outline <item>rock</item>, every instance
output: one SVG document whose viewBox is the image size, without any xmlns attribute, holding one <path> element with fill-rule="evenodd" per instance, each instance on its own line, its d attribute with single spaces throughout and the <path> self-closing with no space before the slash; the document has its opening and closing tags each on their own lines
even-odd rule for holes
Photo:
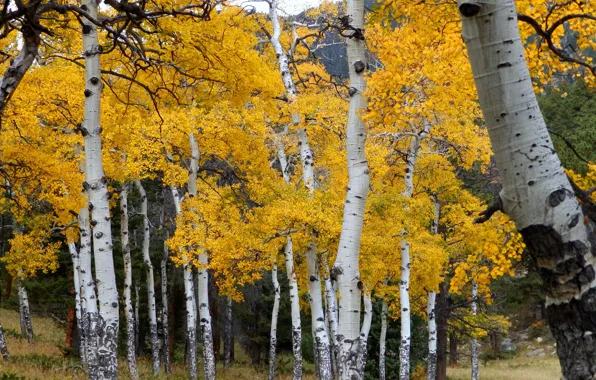
<svg viewBox="0 0 596 380">
<path fill-rule="evenodd" d="M 520 341 L 528 341 L 529 339 L 529 334 L 525 333 L 520 333 L 518 339 Z"/>
<path fill-rule="evenodd" d="M 507 338 L 503 340 L 500 345 L 500 350 L 503 352 L 513 352 L 517 350 L 517 345 L 513 343 L 512 343 L 511 339 Z"/>
<path fill-rule="evenodd" d="M 526 356 L 529 357 L 545 356 L 546 354 L 545 350 L 544 348 L 540 348 L 538 349 L 537 349 L 527 353 Z"/>
<path fill-rule="evenodd" d="M 527 346 L 528 351 L 529 350 L 535 350 L 536 348 L 534 345 L 530 344 Z"/>
<path fill-rule="evenodd" d="M 538 337 L 534 340 L 538 343 L 542 343 L 544 340 L 542 337 Z"/>
</svg>

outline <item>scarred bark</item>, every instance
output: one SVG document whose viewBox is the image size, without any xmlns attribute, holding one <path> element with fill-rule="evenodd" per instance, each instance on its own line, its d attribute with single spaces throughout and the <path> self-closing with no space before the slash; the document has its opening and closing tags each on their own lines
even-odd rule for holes
<svg viewBox="0 0 596 380">
<path fill-rule="evenodd" d="M 81 268 L 80 264 L 79 253 L 74 242 L 70 241 L 68 244 L 69 250 L 73 264 L 73 279 L 74 285 L 75 307 L 76 327 L 78 332 L 79 342 L 80 357 L 82 365 L 86 366 L 86 349 L 87 345 L 85 327 L 83 318 L 85 318 L 86 310 L 84 299 L 82 292 L 81 279 Z"/>
<path fill-rule="evenodd" d="M 40 36 L 40 32 L 27 25 L 23 25 L 21 29 L 23 45 L 17 57 L 12 60 L 10 65 L 6 70 L 0 80 L 0 115 L 3 113 L 12 95 L 15 91 L 20 82 L 31 66 L 36 58 L 41 41 Z"/>
<path fill-rule="evenodd" d="M 472 367 L 471 372 L 471 380 L 479 380 L 479 365 L 478 358 L 479 360 L 478 353 L 479 355 L 478 349 L 478 345 L 477 340 L 474 336 L 471 341 L 471 361 Z M 472 287 L 472 296 L 471 307 L 472 315 L 477 316 L 477 305 L 478 291 L 478 287 L 477 283 L 473 282 Z"/>
<path fill-rule="evenodd" d="M 155 296 L 155 292 L 154 269 L 152 264 L 149 250 L 150 248 L 150 235 L 149 220 L 147 210 L 147 196 L 144 188 L 139 179 L 135 179 L 135 184 L 141 197 L 141 204 L 140 213 L 143 218 L 143 241 L 142 245 L 143 259 L 146 271 L 146 283 L 147 291 L 150 341 L 152 357 L 152 372 L 156 376 L 160 371 L 159 339 L 157 329 L 157 310 Z"/>
<path fill-rule="evenodd" d="M 364 2 L 360 0 L 348 0 L 346 16 L 351 27 L 343 32 L 346 34 L 347 51 L 350 79 L 351 95 L 347 127 L 347 136 L 346 147 L 347 151 L 348 185 L 344 207 L 342 228 L 336 261 L 331 272 L 331 278 L 337 281 L 339 292 L 339 319 L 337 337 L 339 348 L 339 375 L 341 379 L 350 380 L 362 379 L 362 375 L 358 370 L 358 358 L 361 351 L 360 330 L 361 283 L 359 269 L 359 253 L 364 217 L 364 210 L 368 193 L 370 179 L 364 144 L 366 136 L 365 126 L 360 117 L 360 111 L 366 108 L 367 102 L 363 95 L 366 88 L 365 74 L 367 66 L 365 54 L 364 21 Z"/>
<path fill-rule="evenodd" d="M 26 337 L 29 343 L 32 344 L 34 343 L 34 338 L 30 311 L 27 292 L 23 284 L 23 280 L 19 278 L 17 281 L 18 290 L 19 306 L 20 323 L 21 329 L 21 334 Z"/>
<path fill-rule="evenodd" d="M 536 100 L 517 24 L 517 14 L 514 0 L 487 2 L 476 0 L 459 0 L 458 4 L 463 23 L 463 34 L 475 79 L 480 105 L 483 112 L 503 186 L 500 196 L 503 211 L 510 216 L 523 236 L 529 253 L 543 280 L 546 294 L 547 319 L 555 340 L 563 375 L 566 379 L 584 379 L 596 376 L 596 341 L 594 337 L 596 321 L 592 316 L 596 310 L 596 286 L 594 265 L 595 243 L 592 217 L 581 208 L 554 148 Z"/>
<path fill-rule="evenodd" d="M 379 380 L 386 380 L 386 343 L 387 325 L 387 321 L 388 307 L 387 302 L 384 298 L 382 303 L 381 322 L 381 329 L 379 341 Z"/>
<path fill-rule="evenodd" d="M 7 361 L 10 360 L 10 357 L 2 327 L 1 322 L 0 325 L 0 353 L 2 356 L 3 360 Z"/>
<path fill-rule="evenodd" d="M 126 355 L 130 378 L 138 380 L 139 376 L 136 364 L 136 358 L 134 338 L 135 338 L 135 318 L 132 301 L 132 262 L 129 241 L 128 222 L 128 198 L 129 184 L 124 184 L 120 192 L 121 226 L 121 242 L 124 266 L 124 275 L 125 273 L 123 296 L 124 294 L 124 311 L 126 322 Z"/>
<path fill-rule="evenodd" d="M 107 181 L 103 171 L 100 114 L 100 100 L 102 88 L 100 65 L 100 47 L 96 25 L 83 17 L 83 45 L 85 60 L 85 96 L 84 119 L 80 129 L 84 137 L 85 146 L 86 176 L 84 186 L 89 202 L 88 207 L 91 211 L 93 231 L 93 248 L 99 305 L 99 332 L 98 336 L 99 374 L 99 379 L 117 379 L 118 375 L 117 363 L 119 319 L 118 294 L 116 282 L 113 258 L 113 249 Z M 87 12 L 92 18 L 97 18 L 98 2 L 94 0 L 82 0 L 81 8 Z"/>
<path fill-rule="evenodd" d="M 363 321 L 360 335 L 361 345 L 361 350 L 359 362 L 359 372 L 361 372 L 363 377 L 365 369 L 367 357 L 367 342 L 372 322 L 373 311 L 372 308 L 372 301 L 369 294 L 365 293 L 363 297 L 364 303 Z"/>
<path fill-rule="evenodd" d="M 436 306 L 436 291 L 428 291 L 427 308 L 427 318 L 428 340 L 428 349 L 427 372 L 427 380 L 435 380 L 437 373 L 437 330 L 435 306 Z M 434 235 L 439 233 L 438 229 L 440 220 L 440 215 L 441 205 L 436 195 L 431 195 L 434 205 L 434 217 L 431 226 L 431 231 Z"/>
<path fill-rule="evenodd" d="M 167 264 L 169 256 L 169 251 L 167 245 L 164 240 L 164 251 L 161 262 L 161 283 L 162 305 L 162 317 L 163 339 L 163 361 L 166 374 L 171 374 L 171 369 L 169 348 L 169 332 L 168 293 Z M 165 240 L 168 240 L 169 237 L 166 231 Z"/>
<path fill-rule="evenodd" d="M 83 329 L 86 339 L 86 355 L 88 375 L 91 380 L 98 379 L 99 375 L 98 338 L 98 311 L 97 300 L 95 290 L 95 285 L 92 274 L 92 249 L 91 232 L 89 218 L 89 210 L 86 206 L 79 210 L 78 218 L 80 233 L 80 238 L 79 259 L 80 271 L 81 291 L 83 298 L 83 308 L 82 312 L 83 316 Z"/>
<path fill-rule="evenodd" d="M 277 263 L 274 263 L 272 270 L 272 281 L 274 289 L 274 304 L 272 312 L 271 322 L 270 339 L 269 361 L 269 365 L 268 380 L 275 380 L 276 366 L 276 359 L 277 337 L 277 325 L 279 309 L 280 297 L 280 288 L 277 275 L 278 271 L 277 267 Z"/>
<path fill-rule="evenodd" d="M 335 379 L 338 373 L 337 362 L 338 345 L 336 339 L 336 335 L 338 327 L 338 315 L 336 291 L 330 278 L 329 268 L 326 260 L 324 273 L 325 296 L 325 305 L 327 328 L 329 333 L 330 345 L 332 376 Z"/>
<path fill-rule="evenodd" d="M 224 352 L 224 368 L 230 368 L 233 359 L 232 355 L 233 351 L 233 330 L 232 307 L 232 299 L 227 296 L 226 300 L 224 316 L 224 336 L 223 340 Z"/>
</svg>

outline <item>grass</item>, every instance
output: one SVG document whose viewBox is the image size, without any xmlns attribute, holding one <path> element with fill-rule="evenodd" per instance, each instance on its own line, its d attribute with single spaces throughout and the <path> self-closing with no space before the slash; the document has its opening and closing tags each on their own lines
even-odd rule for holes
<svg viewBox="0 0 596 380">
<path fill-rule="evenodd" d="M 3 361 L 0 357 L 0 380 L 44 379 L 86 379 L 86 375 L 82 370 L 79 361 L 71 357 L 65 357 L 63 350 L 65 336 L 62 328 L 57 327 L 52 319 L 33 316 L 33 324 L 35 335 L 35 345 L 30 345 L 20 334 L 19 316 L 17 312 L 0 308 L 0 320 L 4 329 L 11 358 L 10 362 Z M 552 356 L 528 358 L 522 352 L 518 357 L 507 360 L 498 360 L 480 364 L 480 377 L 484 380 L 555 380 L 560 378 L 560 368 L 557 358 Z M 249 380 L 267 378 L 264 369 L 257 369 L 249 365 L 249 359 L 238 346 L 236 350 L 236 362 L 232 368 L 225 370 L 218 365 L 218 379 L 229 380 Z M 151 364 L 147 357 L 140 357 L 137 362 L 142 379 L 165 379 L 165 375 L 151 376 Z M 457 368 L 448 368 L 448 377 L 452 380 L 466 380 L 470 378 L 470 365 L 461 365 Z M 291 358 L 287 356 L 280 356 L 278 367 L 283 374 L 277 378 L 284 380 L 290 379 Z M 172 369 L 174 373 L 167 379 L 187 379 L 187 372 L 181 364 L 175 364 Z M 128 379 L 128 370 L 124 358 L 120 358 L 120 379 Z M 304 376 L 304 379 L 312 379 L 312 363 L 305 363 L 305 372 L 310 374 Z M 199 374 L 203 373 L 199 363 Z"/>
<path fill-rule="evenodd" d="M 556 356 L 535 357 L 529 358 L 522 354 L 520 356 L 506 360 L 496 360 L 487 362 L 486 365 L 481 361 L 479 370 L 480 378 L 484 380 L 559 380 L 561 376 L 559 361 Z M 448 378 L 452 380 L 466 380 L 470 379 L 471 369 L 469 365 L 461 365 L 456 368 L 448 368 Z"/>
<path fill-rule="evenodd" d="M 35 345 L 30 345 L 20 334 L 19 312 L 4 309 L 0 309 L 0 318 L 6 338 L 11 359 L 8 363 L 0 357 L 0 380 L 44 379 L 55 379 L 59 380 L 74 379 L 87 379 L 86 375 L 83 371 L 78 360 L 71 357 L 65 357 L 63 350 L 65 338 L 65 331 L 57 326 L 52 319 L 33 316 L 32 320 L 35 337 Z M 226 370 L 218 364 L 218 379 L 231 380 L 243 380 L 262 379 L 267 376 L 264 372 L 249 365 L 249 359 L 238 346 L 235 351 L 237 356 L 236 362 L 232 368 Z M 137 362 L 141 379 L 166 379 L 165 375 L 155 376 L 151 375 L 151 363 L 149 358 L 140 357 Z M 183 365 L 173 364 L 172 373 L 167 379 L 188 379 L 187 372 Z M 119 358 L 119 379 L 129 379 L 127 366 L 124 358 Z M 282 372 L 286 372 L 292 367 L 286 368 L 290 362 L 289 357 L 280 356 L 278 367 L 284 367 Z M 312 364 L 305 363 L 306 370 L 312 373 Z M 198 367 L 199 378 L 203 377 L 201 363 Z M 291 375 L 285 374 L 278 377 L 280 379 L 290 379 Z M 313 375 L 306 375 L 303 379 L 313 379 Z"/>
</svg>

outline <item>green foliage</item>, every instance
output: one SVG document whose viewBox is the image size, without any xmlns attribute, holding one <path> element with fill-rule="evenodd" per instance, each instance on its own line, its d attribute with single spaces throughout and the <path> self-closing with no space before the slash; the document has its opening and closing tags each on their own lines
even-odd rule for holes
<svg viewBox="0 0 596 380">
<path fill-rule="evenodd" d="M 539 97 L 539 103 L 547 125 L 549 129 L 561 135 L 570 142 L 578 153 L 585 159 L 591 162 L 596 162 L 596 152 L 594 148 L 596 141 L 596 96 L 593 89 L 581 80 L 572 84 L 563 84 L 559 89 L 550 89 L 543 97 Z M 560 137 L 552 135 L 555 147 L 564 167 L 582 175 L 586 174 L 588 167 L 586 163 L 580 160 Z"/>
</svg>

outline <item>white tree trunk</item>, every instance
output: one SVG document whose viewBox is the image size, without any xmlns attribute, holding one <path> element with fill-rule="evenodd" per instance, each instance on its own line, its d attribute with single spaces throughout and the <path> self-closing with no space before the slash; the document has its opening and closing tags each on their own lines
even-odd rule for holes
<svg viewBox="0 0 596 380">
<path fill-rule="evenodd" d="M 511 217 L 517 226 L 545 284 L 547 319 L 556 342 L 563 376 L 568 379 L 591 378 L 596 376 L 596 367 L 590 364 L 596 355 L 596 321 L 591 317 L 596 298 L 596 286 L 594 264 L 595 246 L 593 239 L 594 218 L 582 209 L 553 146 L 535 96 L 529 71 L 524 56 L 524 50 L 517 24 L 515 2 L 511 0 L 492 2 L 473 0 L 459 0 L 458 4 L 463 22 L 463 35 L 474 75 L 481 108 L 483 112 L 503 186 L 500 196 L 502 210 Z"/>
<path fill-rule="evenodd" d="M 381 329 L 379 341 L 379 380 L 386 380 L 386 345 L 387 325 L 387 321 L 388 307 L 387 302 L 384 298 L 382 303 L 381 322 Z"/>
<path fill-rule="evenodd" d="M 188 346 L 188 352 L 189 374 L 191 380 L 197 379 L 196 354 L 196 307 L 192 269 L 189 265 L 183 263 L 184 283 L 187 318 L 187 333 L 186 338 Z M 178 190 L 173 186 L 171 190 L 177 214 L 181 214 L 181 202 Z M 182 259 L 188 260 L 187 256 Z"/>
<path fill-rule="evenodd" d="M 83 46 L 85 58 L 85 74 L 86 84 L 85 95 L 84 120 L 80 128 L 85 140 L 86 179 L 84 187 L 88 197 L 92 220 L 93 232 L 93 244 L 99 308 L 101 334 L 98 334 L 99 374 L 100 379 L 114 379 L 118 378 L 117 367 L 117 352 L 119 321 L 118 294 L 116 282 L 113 258 L 113 250 L 107 182 L 103 169 L 102 159 L 100 115 L 100 100 L 102 88 L 100 65 L 100 45 L 98 39 L 97 27 L 83 16 Z M 92 18 L 97 18 L 98 1 L 93 0 L 82 0 L 81 8 L 87 12 Z"/>
<path fill-rule="evenodd" d="M 6 340 L 3 331 L 1 323 L 0 324 L 0 353 L 2 356 L 3 360 L 8 361 L 10 360 L 10 357 L 8 349 L 6 344 Z"/>
<path fill-rule="evenodd" d="M 474 336 L 471 341 L 471 363 L 472 365 L 471 380 L 479 380 L 479 366 L 478 357 L 479 353 L 477 340 Z M 477 310 L 478 288 L 477 283 L 473 282 L 472 285 L 472 293 L 471 310 L 473 315 L 476 316 L 478 311 Z"/>
<path fill-rule="evenodd" d="M 294 362 L 293 371 L 293 379 L 296 380 L 302 379 L 302 355 L 301 346 L 302 338 L 300 314 L 298 286 L 297 279 L 294 267 L 293 248 L 292 239 L 288 235 L 284 249 L 286 269 L 289 283 L 290 302 L 291 308 L 292 332 L 292 342 Z"/>
<path fill-rule="evenodd" d="M 400 308 L 401 334 L 400 357 L 400 380 L 410 380 L 410 354 L 411 332 L 411 318 L 409 292 L 410 270 L 410 244 L 405 240 L 401 240 L 401 264 L 400 293 Z"/>
<path fill-rule="evenodd" d="M 87 363 L 87 357 L 86 353 L 87 347 L 85 325 L 83 318 L 85 318 L 86 312 L 85 302 L 83 294 L 83 289 L 81 279 L 81 270 L 79 257 L 79 253 L 74 242 L 70 241 L 68 245 L 73 264 L 73 278 L 75 294 L 75 312 L 77 323 L 77 329 L 79 337 L 80 355 L 81 364 L 86 367 Z"/>
<path fill-rule="evenodd" d="M 162 305 L 162 316 L 163 338 L 163 359 L 165 371 L 167 375 L 171 374 L 171 368 L 169 352 L 169 325 L 168 318 L 169 320 L 168 305 L 169 305 L 168 298 L 167 264 L 169 257 L 169 251 L 167 245 L 164 240 L 164 251 L 161 262 L 161 283 Z M 168 240 L 169 236 L 166 231 L 165 240 Z"/>
<path fill-rule="evenodd" d="M 124 265 L 124 288 L 123 292 L 124 298 L 124 312 L 126 320 L 126 356 L 131 379 L 138 379 L 139 377 L 136 363 L 135 340 L 135 318 L 132 301 L 132 262 L 129 241 L 129 235 L 128 226 L 129 222 L 128 213 L 128 200 L 129 184 L 125 183 L 122 187 L 120 194 L 121 222 L 121 242 Z"/>
<path fill-rule="evenodd" d="M 279 309 L 280 297 L 280 288 L 277 275 L 278 271 L 277 267 L 277 263 L 274 263 L 272 270 L 272 281 L 275 293 L 274 298 L 274 304 L 272 312 L 271 322 L 270 339 L 269 362 L 269 367 L 268 380 L 275 380 L 276 364 L 276 358 L 277 336 L 277 325 Z"/>
<path fill-rule="evenodd" d="M 372 322 L 373 311 L 372 306 L 372 301 L 369 293 L 365 292 L 363 296 L 364 304 L 363 320 L 360 337 L 362 346 L 360 355 L 359 366 L 359 371 L 364 374 L 368 351 L 367 350 L 367 342 Z"/>
<path fill-rule="evenodd" d="M 330 276 L 337 281 L 340 295 L 339 300 L 339 321 L 337 335 L 339 347 L 339 374 L 341 379 L 350 380 L 363 379 L 363 374 L 359 372 L 357 359 L 361 351 L 360 332 L 360 308 L 361 298 L 359 264 L 359 251 L 363 225 L 365 205 L 368 193 L 370 179 L 364 144 L 366 136 L 364 124 L 360 117 L 360 113 L 368 104 L 363 94 L 366 88 L 365 74 L 368 65 L 365 57 L 364 24 L 364 0 L 348 0 L 346 17 L 349 21 L 351 28 L 344 31 L 346 35 L 347 50 L 350 78 L 351 96 L 347 128 L 347 161 L 349 181 L 344 210 L 342 228 L 336 261 Z"/>
<path fill-rule="evenodd" d="M 435 307 L 436 303 L 436 292 L 432 291 L 428 291 L 427 308 L 427 318 L 428 340 L 428 349 L 427 372 L 427 380 L 435 380 L 437 375 L 437 331 Z M 434 216 L 431 227 L 431 232 L 434 234 L 438 234 L 438 230 L 440 219 L 440 203 L 436 195 L 432 195 L 434 206 Z"/>
<path fill-rule="evenodd" d="M 139 329 L 140 325 L 140 305 L 139 286 L 137 283 L 134 288 L 135 288 L 134 314 L 134 342 L 135 352 L 137 356 L 140 356 L 142 348 L 141 348 L 139 343 L 140 335 Z"/>
<path fill-rule="evenodd" d="M 82 312 L 83 316 L 83 328 L 86 340 L 86 354 L 88 375 L 91 380 L 98 379 L 99 375 L 98 336 L 99 320 L 95 284 L 92 274 L 92 241 L 89 217 L 89 211 L 87 207 L 84 207 L 79 210 L 78 218 L 80 233 L 79 262 L 80 270 L 80 284 L 83 302 L 82 304 L 83 308 Z"/>
<path fill-rule="evenodd" d="M 316 244 L 312 241 L 306 253 L 306 258 L 309 278 L 308 285 L 309 297 L 311 312 L 311 317 L 313 334 L 315 341 L 315 354 L 317 359 L 319 370 L 318 376 L 322 380 L 332 379 L 331 356 L 330 346 L 327 328 L 325 322 L 325 314 L 323 306 L 322 292 L 319 267 L 316 249 Z"/>
<path fill-rule="evenodd" d="M 201 333 L 203 341 L 203 348 L 204 370 L 206 380 L 214 380 L 216 376 L 215 360 L 211 319 L 209 306 L 208 279 L 208 257 L 202 250 L 198 257 L 200 265 L 198 269 L 198 298 Z M 197 195 L 197 189 L 196 184 L 198 173 L 200 153 L 194 134 L 190 132 L 189 139 L 191 150 L 190 170 L 188 184 L 189 196 L 193 197 Z"/>
<path fill-rule="evenodd" d="M 155 298 L 155 290 L 154 269 L 151 261 L 150 252 L 150 228 L 148 215 L 147 196 L 144 188 L 139 179 L 135 179 L 135 184 L 141 197 L 141 206 L 140 213 L 143 218 L 143 240 L 142 244 L 143 260 L 146 270 L 146 283 L 148 298 L 149 310 L 148 308 L 150 339 L 152 358 L 152 369 L 154 376 L 160 372 L 160 347 L 157 327 L 157 310 Z"/>
<path fill-rule="evenodd" d="M 301 326 L 297 277 L 294 270 L 294 264 L 292 238 L 288 235 L 284 249 L 285 262 L 289 285 L 290 300 L 292 327 L 292 343 L 294 364 L 293 367 L 293 380 L 302 379 Z M 290 178 L 287 170 L 287 159 L 282 141 L 276 135 L 275 140 L 277 150 L 278 158 L 280 162 L 283 177 L 285 182 L 289 184 Z"/>
<path fill-rule="evenodd" d="M 23 281 L 20 277 L 17 281 L 18 290 L 19 306 L 20 320 L 21 330 L 21 334 L 26 337 L 30 344 L 34 343 L 34 339 L 32 325 L 31 316 L 28 299 L 28 295 L 26 290 L 23 285 Z"/>
<path fill-rule="evenodd" d="M 337 361 L 338 347 L 336 338 L 336 334 L 338 329 L 338 315 L 336 291 L 330 278 L 328 265 L 326 264 L 324 279 L 325 291 L 325 303 L 327 327 L 329 332 L 331 361 L 333 379 L 336 378 L 338 374 Z"/>
<path fill-rule="evenodd" d="M 427 327 L 429 336 L 428 337 L 428 349 L 427 380 L 436 380 L 437 364 L 437 331 L 435 310 L 436 300 L 436 292 L 432 291 L 428 291 L 427 310 Z"/>
</svg>

